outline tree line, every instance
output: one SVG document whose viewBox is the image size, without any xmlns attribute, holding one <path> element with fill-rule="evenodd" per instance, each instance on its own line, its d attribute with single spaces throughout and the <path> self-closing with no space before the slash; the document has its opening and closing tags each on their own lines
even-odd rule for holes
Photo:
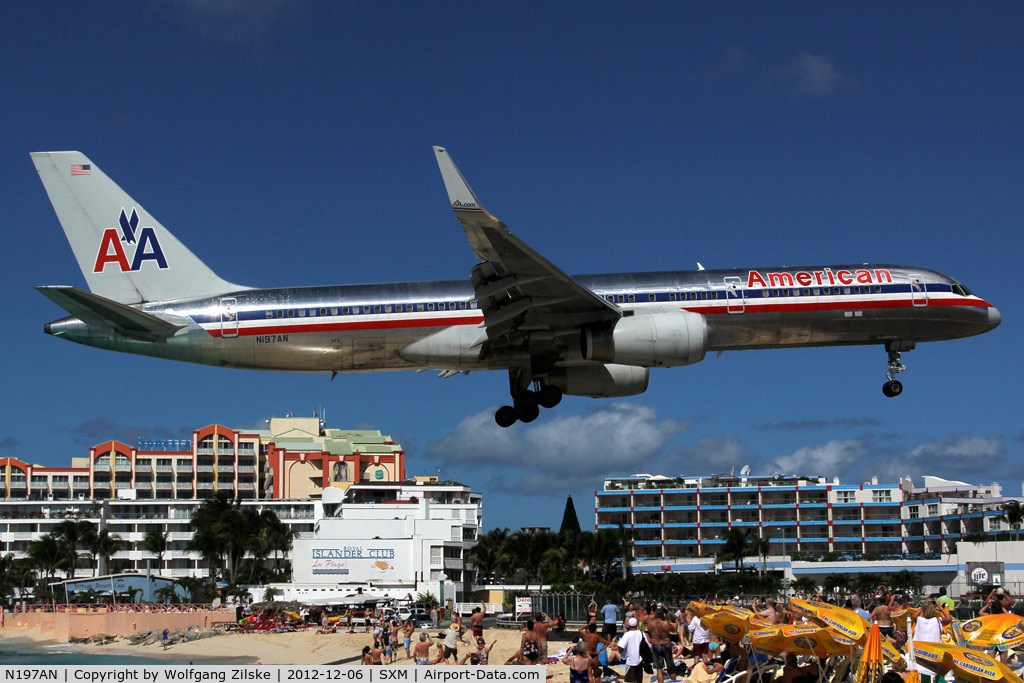
<svg viewBox="0 0 1024 683">
<path fill-rule="evenodd" d="M 191 520 L 193 535 L 183 549 L 199 553 L 207 565 L 206 577 L 186 577 L 178 580 L 195 602 L 206 602 L 216 595 L 218 581 L 228 584 L 227 592 L 240 592 L 239 584 L 259 584 L 290 580 L 290 564 L 282 560 L 289 553 L 297 531 L 282 521 L 272 509 L 245 506 L 223 493 L 199 505 Z M 0 557 L 0 596 L 24 599 L 30 594 L 39 600 L 52 598 L 49 586 L 59 576 L 74 577 L 86 568 L 91 576 L 99 576 L 122 569 L 121 562 L 110 558 L 123 549 L 143 550 L 150 555 L 150 568 L 157 575 L 162 568 L 164 555 L 173 547 L 163 525 L 154 525 L 147 529 L 141 542 L 131 544 L 91 520 L 67 519 L 58 524 L 49 532 L 29 542 L 25 549 L 25 557 L 17 558 L 10 552 Z M 163 598 L 170 599 L 174 591 L 164 591 Z"/>
</svg>

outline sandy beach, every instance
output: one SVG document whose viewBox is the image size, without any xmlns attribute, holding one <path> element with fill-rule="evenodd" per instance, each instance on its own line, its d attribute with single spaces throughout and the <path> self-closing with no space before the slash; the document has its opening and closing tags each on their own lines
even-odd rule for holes
<svg viewBox="0 0 1024 683">
<path fill-rule="evenodd" d="M 121 640 L 107 645 L 71 645 L 84 653 L 136 655 L 150 657 L 166 657 L 178 663 L 187 663 L 191 658 L 200 659 L 212 657 L 250 657 L 254 662 L 269 665 L 357 664 L 362 648 L 372 642 L 372 635 L 360 632 L 355 633 L 321 634 L 309 631 L 286 633 L 253 632 L 249 633 L 230 633 L 205 639 L 171 645 L 165 652 L 160 644 L 133 646 Z M 521 632 L 504 629 L 487 629 L 484 636 L 488 644 L 497 641 L 491 651 L 490 663 L 502 664 L 519 649 Z M 41 636 L 37 630 L 4 628 L 3 637 L 27 638 L 40 642 L 53 642 L 50 636 Z M 559 663 L 547 666 L 548 680 L 558 683 L 568 680 L 568 667 Z M 393 665 L 401 666 L 414 665 L 414 660 L 405 658 L 404 649 L 400 649 L 400 655 Z M 466 634 L 466 644 L 459 643 L 459 657 L 470 651 L 470 635 Z M 552 655 L 569 643 L 552 641 L 550 649 Z M 435 636 L 439 631 L 427 630 L 428 635 Z M 414 643 L 418 640 L 420 630 L 414 634 Z M 433 643 L 441 642 L 436 637 L 430 637 Z"/>
</svg>

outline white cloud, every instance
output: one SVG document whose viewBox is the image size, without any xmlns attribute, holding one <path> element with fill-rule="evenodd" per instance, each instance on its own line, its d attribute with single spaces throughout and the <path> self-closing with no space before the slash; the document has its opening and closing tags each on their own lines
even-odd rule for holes
<svg viewBox="0 0 1024 683">
<path fill-rule="evenodd" d="M 840 79 L 838 71 L 829 59 L 823 56 L 802 52 L 790 62 L 770 72 L 769 82 L 780 87 L 795 97 L 811 99 L 819 99 L 833 95 L 837 91 Z"/>
<path fill-rule="evenodd" d="M 785 474 L 833 476 L 835 474 L 841 475 L 862 460 L 867 451 L 867 446 L 862 440 L 833 440 L 821 445 L 806 446 L 798 449 L 789 455 L 776 457 L 768 464 L 769 471 Z"/>
<path fill-rule="evenodd" d="M 481 468 L 505 470 L 503 480 L 507 485 L 518 488 L 529 482 L 529 490 L 566 490 L 566 478 L 575 477 L 574 485 L 615 472 L 636 472 L 662 454 L 668 441 L 686 429 L 686 423 L 670 419 L 658 419 L 656 410 L 647 406 L 623 403 L 611 403 L 585 415 L 556 416 L 531 425 L 520 424 L 504 430 L 494 423 L 492 410 L 488 410 L 463 418 L 451 434 L 428 444 L 427 453 L 431 458 L 451 468 Z"/>
</svg>

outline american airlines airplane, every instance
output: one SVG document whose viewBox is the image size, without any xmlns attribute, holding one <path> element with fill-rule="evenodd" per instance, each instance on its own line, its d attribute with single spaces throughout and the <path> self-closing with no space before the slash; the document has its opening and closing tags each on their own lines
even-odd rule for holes
<svg viewBox="0 0 1024 683">
<path fill-rule="evenodd" d="M 497 410 L 494 420 L 503 427 L 537 419 L 540 407 L 553 408 L 564 394 L 593 397 L 631 396 L 647 390 L 650 368 L 689 365 L 702 360 L 708 351 L 878 344 L 889 357 L 883 392 L 889 398 L 901 394 L 902 353 L 919 343 L 968 337 L 994 329 L 1001 321 L 999 310 L 952 277 L 921 267 L 874 264 L 631 273 L 569 276 L 523 242 L 481 204 L 443 147 L 433 148 L 452 207 L 479 262 L 470 269 L 470 280 L 276 288 L 238 286 L 221 279 L 83 154 L 76 152 L 35 152 L 31 156 L 89 287 L 44 286 L 37 289 L 72 315 L 44 325 L 47 334 L 98 348 L 208 365 L 276 371 L 337 373 L 436 368 L 444 376 L 476 370 L 507 370 L 512 403 Z"/>
</svg>

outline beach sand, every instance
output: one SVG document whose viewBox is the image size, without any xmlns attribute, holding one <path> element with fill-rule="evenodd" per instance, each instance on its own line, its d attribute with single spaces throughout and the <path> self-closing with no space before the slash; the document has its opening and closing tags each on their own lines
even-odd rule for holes
<svg viewBox="0 0 1024 683">
<path fill-rule="evenodd" d="M 357 664 L 363 647 L 372 643 L 372 635 L 364 633 L 317 634 L 311 630 L 297 633 L 234 633 L 175 645 L 168 648 L 167 653 L 173 653 L 177 660 L 190 657 L 250 656 L 267 665 L 306 664 Z M 487 644 L 496 641 L 488 660 L 493 664 L 502 664 L 520 648 L 521 632 L 505 629 L 487 629 L 484 634 Z M 568 666 L 558 663 L 547 666 L 548 680 L 557 682 L 568 681 Z M 129 648 L 149 656 L 163 651 L 159 644 Z M 392 664 L 400 666 L 414 665 L 414 660 L 405 657 L 404 649 L 400 649 L 398 659 Z M 459 643 L 459 657 L 470 651 L 471 636 L 467 633 L 465 637 L 467 644 Z M 552 655 L 569 643 L 552 641 L 550 649 Z M 431 642 L 437 644 L 441 640 L 435 637 L 441 631 L 427 630 Z M 413 635 L 413 643 L 418 641 L 420 630 Z M 436 644 L 431 656 L 436 656 Z"/>
</svg>

